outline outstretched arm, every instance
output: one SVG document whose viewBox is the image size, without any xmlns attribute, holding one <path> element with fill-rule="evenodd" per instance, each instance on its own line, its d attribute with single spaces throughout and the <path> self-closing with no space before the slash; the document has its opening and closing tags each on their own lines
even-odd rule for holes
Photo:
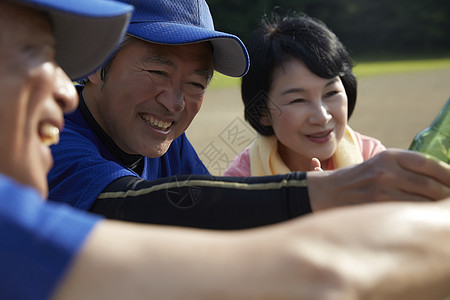
<svg viewBox="0 0 450 300">
<path fill-rule="evenodd" d="M 96 213 L 101 214 L 111 219 L 165 225 L 186 226 L 207 229 L 242 229 L 272 224 L 310 213 L 311 209 L 308 197 L 308 192 L 305 173 L 291 173 L 282 175 L 262 177 L 216 177 L 204 175 L 183 175 L 149 181 L 134 177 L 123 177 L 110 184 L 95 202 L 90 211 Z"/>
<path fill-rule="evenodd" d="M 247 230 L 222 232 L 143 225 L 127 224 L 115 221 L 103 221 L 95 228 L 66 277 L 55 294 L 54 299 L 142 299 L 156 298 L 177 299 L 244 299 L 248 298 L 345 299 L 442 299 L 450 293 L 450 198 L 445 201 L 434 203 L 393 203 L 375 204 L 336 209 L 275 225 Z"/>
<path fill-rule="evenodd" d="M 395 150 L 388 150 L 359 165 L 328 172 L 309 172 L 305 181 L 305 173 L 292 173 L 283 175 L 260 177 L 217 177 L 202 175 L 184 175 L 150 181 L 134 177 L 123 177 L 110 184 L 94 203 L 91 211 L 113 219 L 155 224 L 185 226 L 209 229 L 241 229 L 272 224 L 323 209 L 361 203 L 395 201 L 427 201 L 441 199 L 450 195 L 450 165 L 443 163 L 439 163 L 420 154 L 409 151 Z"/>
</svg>

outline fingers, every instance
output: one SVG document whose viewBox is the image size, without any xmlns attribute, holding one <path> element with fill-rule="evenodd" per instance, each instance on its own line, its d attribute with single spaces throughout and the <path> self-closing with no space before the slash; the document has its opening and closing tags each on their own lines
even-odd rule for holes
<svg viewBox="0 0 450 300">
<path fill-rule="evenodd" d="M 315 171 L 323 171 L 321 167 L 321 164 L 320 160 L 314 157 L 314 158 L 311 159 L 311 161 L 310 170 Z"/>
<path fill-rule="evenodd" d="M 398 158 L 398 164 L 404 173 L 403 177 L 406 181 L 401 184 L 406 187 L 406 191 L 414 192 L 417 195 L 422 196 L 431 200 L 439 200 L 450 196 L 450 167 L 449 165 L 434 158 L 416 152 L 408 151 L 402 151 Z"/>
<path fill-rule="evenodd" d="M 448 164 L 439 161 L 425 156 L 417 152 L 395 149 L 391 149 L 379 156 L 380 165 L 383 164 L 383 171 L 389 170 L 390 174 L 384 172 L 380 172 L 386 177 L 392 176 L 387 180 L 392 180 L 392 182 L 383 182 L 382 184 L 393 189 L 390 194 L 399 198 L 398 200 L 418 201 L 429 200 L 439 200 L 444 198 L 450 196 L 450 168 Z"/>
<path fill-rule="evenodd" d="M 450 187 L 450 165 L 435 158 L 431 156 L 424 154 L 412 151 L 402 151 L 403 155 L 400 156 L 398 161 L 400 166 L 410 171 L 422 174 L 432 178 L 437 181 L 441 183 L 447 187 Z"/>
</svg>

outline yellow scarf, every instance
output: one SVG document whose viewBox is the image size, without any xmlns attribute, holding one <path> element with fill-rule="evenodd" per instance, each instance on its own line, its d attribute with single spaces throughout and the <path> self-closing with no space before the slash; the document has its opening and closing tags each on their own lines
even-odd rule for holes
<svg viewBox="0 0 450 300">
<path fill-rule="evenodd" d="M 251 170 L 251 176 L 261 176 L 283 174 L 291 172 L 279 155 L 277 139 L 274 135 L 269 137 L 259 135 L 250 147 L 249 151 Z M 362 152 L 355 135 L 352 129 L 347 125 L 344 135 L 339 144 L 334 155 L 332 157 L 335 169 L 356 164 L 363 162 Z"/>
</svg>

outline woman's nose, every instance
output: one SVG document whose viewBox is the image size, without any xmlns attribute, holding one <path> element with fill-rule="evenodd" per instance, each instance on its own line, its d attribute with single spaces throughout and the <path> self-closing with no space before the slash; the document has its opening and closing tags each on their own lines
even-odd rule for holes
<svg viewBox="0 0 450 300">
<path fill-rule="evenodd" d="M 313 106 L 313 109 L 309 119 L 311 123 L 316 124 L 324 125 L 328 123 L 331 120 L 332 116 L 329 112 L 326 106 L 322 101 L 321 103 Z"/>
</svg>

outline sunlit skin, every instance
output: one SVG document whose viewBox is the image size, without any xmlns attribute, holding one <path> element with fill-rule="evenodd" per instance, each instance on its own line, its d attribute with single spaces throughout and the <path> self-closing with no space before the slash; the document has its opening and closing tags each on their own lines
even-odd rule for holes
<svg viewBox="0 0 450 300">
<path fill-rule="evenodd" d="M 19 182 L 36 188 L 45 198 L 48 193 L 47 174 L 54 162 L 48 145 L 59 140 L 59 132 L 63 127 L 63 112 L 68 112 L 74 109 L 79 101 L 76 92 L 70 80 L 54 60 L 55 49 L 53 32 L 48 17 L 33 10 L 5 3 L 0 3 L 0 61 L 2 65 L 0 69 L 0 88 L 2 100 L 0 104 L 0 172 L 15 179 Z"/>
<path fill-rule="evenodd" d="M 315 157 L 320 160 L 322 169 L 327 168 L 329 158 L 333 156 L 339 142 L 343 137 L 347 123 L 347 96 L 343 85 L 339 77 L 328 79 L 319 77 L 310 71 L 302 61 L 293 58 L 274 70 L 273 84 L 269 94 L 269 102 L 270 116 L 262 118 L 263 124 L 272 126 L 277 137 L 280 156 L 291 171 L 304 171 L 311 170 L 311 160 Z"/>
<path fill-rule="evenodd" d="M 213 71 L 212 55 L 210 46 L 206 43 L 197 43 L 185 45 L 159 45 L 139 40 L 132 42 L 121 49 L 114 59 L 106 79 L 102 82 L 99 71 L 89 77 L 90 81 L 83 90 L 83 95 L 89 109 L 99 124 L 121 149 L 130 154 L 139 154 L 149 157 L 159 157 L 165 153 L 174 139 L 180 136 L 188 127 L 200 109 L 204 97 L 204 93 L 212 77 Z"/>
</svg>

